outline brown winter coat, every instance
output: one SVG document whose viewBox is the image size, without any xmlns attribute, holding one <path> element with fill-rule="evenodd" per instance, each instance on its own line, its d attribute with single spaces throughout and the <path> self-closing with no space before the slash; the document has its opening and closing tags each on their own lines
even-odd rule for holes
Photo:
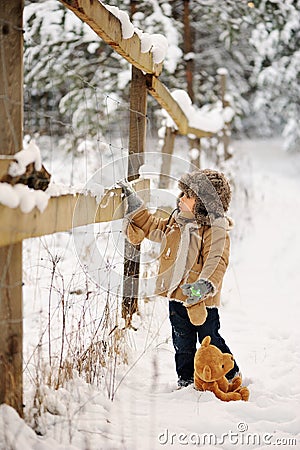
<svg viewBox="0 0 300 450">
<path fill-rule="evenodd" d="M 209 280 L 214 288 L 213 293 L 202 302 L 187 308 L 191 322 L 196 325 L 200 325 L 205 321 L 207 313 L 205 307 L 218 307 L 220 303 L 220 294 L 223 277 L 229 262 L 230 240 L 228 231 L 231 227 L 232 221 L 227 217 L 216 219 L 212 226 L 196 224 L 190 231 L 190 241 L 185 264 L 185 273 L 182 279 L 171 286 L 172 275 L 176 269 L 176 264 L 180 264 L 177 257 L 184 225 L 180 220 L 180 215 L 167 219 L 158 218 L 143 207 L 127 217 L 125 231 L 128 240 L 135 245 L 140 244 L 145 237 L 156 242 L 161 242 L 158 276 L 156 286 L 156 294 L 180 301 L 185 302 L 186 298 L 180 287 L 183 283 L 191 283 L 201 278 Z"/>
</svg>

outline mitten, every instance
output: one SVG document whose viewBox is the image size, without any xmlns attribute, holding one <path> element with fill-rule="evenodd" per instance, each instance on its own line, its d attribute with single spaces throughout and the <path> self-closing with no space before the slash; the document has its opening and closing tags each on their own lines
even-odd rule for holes
<svg viewBox="0 0 300 450">
<path fill-rule="evenodd" d="M 122 189 L 123 192 L 126 197 L 127 201 L 127 207 L 126 214 L 129 214 L 138 209 L 143 205 L 143 201 L 142 200 L 136 193 L 132 187 L 129 182 L 121 181 L 119 181 L 118 184 Z"/>
<path fill-rule="evenodd" d="M 198 326 L 202 325 L 205 321 L 207 317 L 207 310 L 204 301 L 201 301 L 193 305 L 189 306 L 185 304 L 190 321 L 193 325 Z"/>
<path fill-rule="evenodd" d="M 213 292 L 214 288 L 211 282 L 200 278 L 200 279 L 193 283 L 188 283 L 181 286 L 181 288 L 184 294 L 188 297 L 185 302 L 186 306 L 191 306 L 196 304 L 200 302 L 206 298 L 209 294 Z"/>
</svg>

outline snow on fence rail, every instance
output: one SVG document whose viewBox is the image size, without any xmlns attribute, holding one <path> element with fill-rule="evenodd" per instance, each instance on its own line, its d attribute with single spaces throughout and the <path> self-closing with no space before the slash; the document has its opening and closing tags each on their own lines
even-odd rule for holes
<svg viewBox="0 0 300 450">
<path fill-rule="evenodd" d="M 121 202 L 121 190 L 117 189 L 104 194 L 110 198 L 105 207 L 99 206 L 93 196 L 79 194 L 75 196 L 71 194 L 49 199 L 48 203 L 41 208 L 24 208 L 30 212 L 24 213 L 18 206 L 18 198 L 13 206 L 5 199 L 0 207 L 0 319 L 2 330 L 0 336 L 0 403 L 8 403 L 23 415 L 22 342 L 22 239 L 71 229 L 74 210 L 79 201 L 82 207 L 80 225 L 116 219 L 122 217 L 122 210 L 116 216 L 115 211 Z M 158 77 L 162 70 L 163 53 L 166 49 L 165 40 L 162 36 L 152 36 L 135 29 L 129 23 L 126 14 L 116 9 L 108 10 L 100 1 L 84 0 L 61 0 L 61 2 L 94 30 L 99 37 L 112 47 L 124 58 L 132 64 L 132 74 L 130 102 L 129 154 L 139 153 L 138 167 L 142 164 L 146 137 L 147 92 L 151 94 L 168 113 L 174 122 L 180 134 L 187 135 L 191 133 L 198 138 L 212 136 L 222 130 L 226 120 L 221 110 L 219 125 L 213 128 L 191 126 L 189 117 L 166 87 L 159 81 Z M 22 26 L 23 0 L 3 0 L 1 4 L 1 15 L 2 29 L 0 33 L 0 46 L 2 62 L 0 73 L 0 121 L 1 131 L 0 180 L 6 177 L 13 168 L 17 168 L 18 163 L 13 156 L 22 149 L 23 81 L 23 43 Z M 131 282 L 123 285 L 125 299 L 132 315 L 135 305 L 130 302 L 137 296 L 138 284 Z M 125 260 L 125 269 L 128 279 L 135 279 L 138 274 L 138 262 L 132 265 Z M 138 177 L 139 167 L 129 168 L 128 177 L 130 181 Z M 137 182 L 137 188 L 148 189 L 147 180 Z M 138 121 L 135 114 L 139 114 Z M 130 290 L 134 286 L 135 291 Z"/>
<path fill-rule="evenodd" d="M 91 194 L 84 193 L 68 194 L 49 198 L 47 205 L 42 212 L 38 207 L 32 208 L 29 212 L 24 213 L 19 206 L 11 207 L 1 205 L 1 182 L 0 185 L 0 246 L 7 246 L 21 241 L 26 239 L 69 230 L 76 226 L 77 227 L 94 223 L 106 222 L 121 219 L 124 214 L 121 188 L 106 190 L 100 202 Z M 134 186 L 137 191 L 149 189 L 149 180 L 142 179 L 135 182 Z M 28 190 L 27 196 L 29 197 L 39 193 L 44 194 L 44 191 L 32 191 Z M 73 219 L 76 211 L 76 224 Z M 21 187 L 27 188 L 25 185 L 17 185 Z"/>
</svg>

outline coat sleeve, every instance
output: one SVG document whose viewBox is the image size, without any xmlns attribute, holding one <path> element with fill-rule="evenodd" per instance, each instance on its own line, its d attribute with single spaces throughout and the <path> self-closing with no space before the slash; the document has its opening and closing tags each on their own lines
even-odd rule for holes
<svg viewBox="0 0 300 450">
<path fill-rule="evenodd" d="M 124 232 L 127 238 L 131 243 L 135 245 L 139 244 L 146 238 L 156 242 L 161 242 L 163 238 L 169 219 L 158 218 L 152 214 L 143 206 L 137 211 L 130 215 L 125 217 L 124 222 Z"/>
<path fill-rule="evenodd" d="M 228 231 L 224 228 L 211 226 L 204 234 L 203 239 L 203 248 L 202 252 L 203 258 L 203 266 L 199 277 L 210 281 L 214 287 L 214 291 L 211 295 L 215 295 L 221 284 L 229 262 L 230 246 L 230 239 Z"/>
</svg>

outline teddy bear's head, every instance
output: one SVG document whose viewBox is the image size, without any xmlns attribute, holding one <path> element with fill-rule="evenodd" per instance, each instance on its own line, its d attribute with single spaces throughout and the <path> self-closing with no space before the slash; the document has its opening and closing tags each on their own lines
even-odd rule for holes
<svg viewBox="0 0 300 450">
<path fill-rule="evenodd" d="M 210 336 L 206 336 L 201 343 L 201 347 L 197 350 L 194 361 L 195 371 L 199 378 L 205 382 L 209 382 L 218 380 L 228 372 L 234 367 L 234 360 L 232 355 L 228 353 L 223 353 L 215 346 L 210 344 L 211 339 Z"/>
</svg>

